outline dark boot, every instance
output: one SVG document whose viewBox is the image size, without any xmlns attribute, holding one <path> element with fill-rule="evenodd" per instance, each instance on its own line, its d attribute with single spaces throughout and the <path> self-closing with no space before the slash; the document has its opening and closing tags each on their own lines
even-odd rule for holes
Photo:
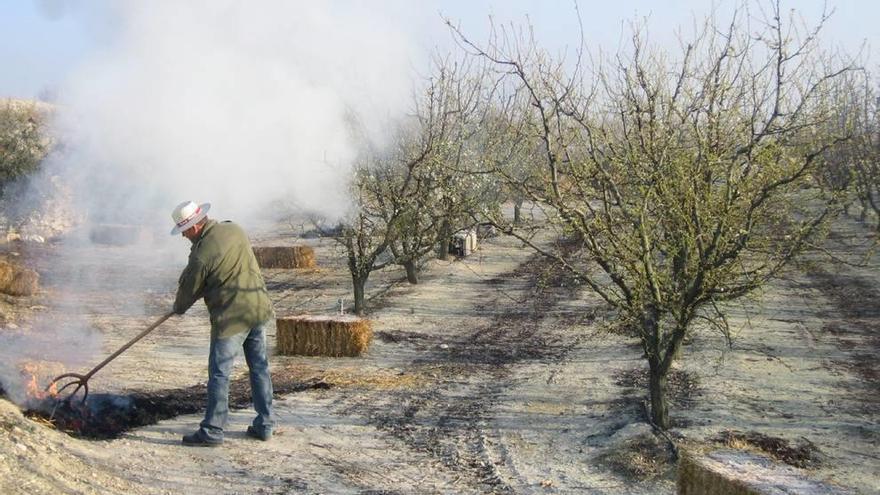
<svg viewBox="0 0 880 495">
<path fill-rule="evenodd" d="M 182 444 L 186 446 L 213 447 L 222 445 L 223 440 L 211 439 L 204 435 L 201 430 L 199 430 L 191 434 L 185 435 L 182 438 Z"/>
<path fill-rule="evenodd" d="M 248 426 L 245 436 L 263 441 L 267 441 L 271 439 L 272 435 L 272 431 L 265 429 L 258 429 L 252 426 Z"/>
</svg>

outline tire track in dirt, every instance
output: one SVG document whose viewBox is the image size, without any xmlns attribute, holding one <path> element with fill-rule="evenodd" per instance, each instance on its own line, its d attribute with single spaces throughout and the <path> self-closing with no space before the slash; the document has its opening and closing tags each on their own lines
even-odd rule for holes
<svg viewBox="0 0 880 495">
<path fill-rule="evenodd" d="M 412 449 L 428 453 L 445 468 L 462 476 L 455 486 L 485 493 L 513 493 L 514 489 L 500 475 L 487 449 L 487 442 L 491 442 L 487 430 L 493 409 L 510 386 L 512 371 L 518 363 L 539 361 L 556 362 L 562 360 L 571 347 L 564 342 L 549 341 L 540 333 L 541 323 L 559 302 L 570 298 L 580 290 L 574 277 L 543 256 L 535 254 L 515 269 L 483 282 L 495 288 L 507 282 L 525 283 L 528 291 L 515 312 L 500 311 L 512 302 L 507 294 L 500 294 L 494 300 L 478 303 L 480 311 L 487 311 L 497 315 L 488 325 L 474 330 L 455 340 L 447 340 L 446 352 L 434 350 L 419 359 L 413 366 L 428 366 L 439 378 L 422 390 L 400 392 L 378 399 L 374 396 L 351 405 L 342 414 L 365 414 L 376 428 L 386 431 Z M 385 338 L 404 340 L 407 336 L 391 334 Z"/>
<path fill-rule="evenodd" d="M 849 360 L 831 360 L 829 366 L 840 369 L 859 377 L 863 386 L 858 390 L 853 390 L 855 404 L 860 404 L 864 413 L 874 413 L 880 401 L 880 362 L 876 359 L 880 349 L 880 333 L 876 331 L 880 314 L 880 306 L 876 305 L 880 297 L 876 280 L 842 268 L 833 273 L 820 268 L 814 268 L 806 274 L 814 287 L 833 303 L 836 313 L 828 315 L 830 321 L 825 323 L 822 330 L 832 336 L 837 347 L 849 356 Z"/>
</svg>

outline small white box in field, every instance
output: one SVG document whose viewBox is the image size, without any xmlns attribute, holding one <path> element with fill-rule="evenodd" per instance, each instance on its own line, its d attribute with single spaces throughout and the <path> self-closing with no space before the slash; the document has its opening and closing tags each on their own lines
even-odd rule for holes
<svg viewBox="0 0 880 495">
<path fill-rule="evenodd" d="M 463 229 L 454 233 L 451 245 L 451 253 L 464 257 L 469 255 L 477 249 L 477 230 L 472 228 L 470 229 Z"/>
</svg>

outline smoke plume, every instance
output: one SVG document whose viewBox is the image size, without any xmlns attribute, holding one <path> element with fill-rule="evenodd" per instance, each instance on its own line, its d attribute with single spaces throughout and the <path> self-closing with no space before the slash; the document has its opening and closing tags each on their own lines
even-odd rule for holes
<svg viewBox="0 0 880 495">
<path fill-rule="evenodd" d="M 171 208 L 182 200 L 210 201 L 228 218 L 242 219 L 265 213 L 264 207 L 279 199 L 333 217 L 346 208 L 345 179 L 356 151 L 347 133 L 346 118 L 353 112 L 376 140 L 381 138 L 381 124 L 402 112 L 410 96 L 412 59 L 406 34 L 388 22 L 379 8 L 360 2 L 215 1 L 167 1 L 104 3 L 103 18 L 115 27 L 104 29 L 104 47 L 73 73 L 60 94 L 59 131 L 68 148 L 56 165 L 73 183 L 79 202 L 90 217 L 103 221 L 146 221 L 156 214 L 166 220 Z M 91 23 L 100 16 L 90 12 Z"/>
<path fill-rule="evenodd" d="M 183 200 L 212 203 L 211 217 L 249 224 L 274 219 L 279 203 L 334 218 L 347 210 L 346 180 L 357 152 L 348 124 L 355 118 L 375 145 L 382 145 L 382 127 L 404 113 L 411 97 L 414 62 L 405 20 L 407 6 L 401 2 L 296 2 L 283 0 L 105 1 L 42 1 L 47 16 L 74 16 L 96 33 L 98 47 L 72 72 L 57 93 L 54 133 L 61 147 L 44 165 L 44 173 L 69 189 L 74 216 L 85 220 L 84 233 L 93 224 L 139 225 L 153 232 L 155 241 L 124 248 L 100 248 L 89 245 L 87 234 L 62 243 L 53 276 L 47 282 L 55 286 L 50 314 L 65 325 L 53 327 L 52 339 L 67 343 L 56 360 L 88 362 L 105 348 L 97 341 L 92 317 L 100 313 L 133 317 L 155 316 L 169 310 L 177 275 L 185 262 L 189 242 L 169 236 L 172 208 Z M 6 389 L 18 391 L 16 359 L 25 357 L 24 348 L 40 350 L 41 342 L 23 336 L 4 338 L 0 374 Z M 101 294 L 114 294 L 111 301 L 97 301 Z M 46 324 L 36 321 L 33 336 Z"/>
</svg>

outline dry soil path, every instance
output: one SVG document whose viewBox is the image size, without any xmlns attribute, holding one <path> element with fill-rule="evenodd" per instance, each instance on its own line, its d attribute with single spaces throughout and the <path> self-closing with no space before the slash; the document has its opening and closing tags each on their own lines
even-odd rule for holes
<svg viewBox="0 0 880 495">
<path fill-rule="evenodd" d="M 73 438 L 22 417 L 10 403 L 0 400 L 0 490 L 4 493 L 556 493 L 652 494 L 675 493 L 670 465 L 652 461 L 650 454 L 665 459 L 665 445 L 653 439 L 642 418 L 644 364 L 636 340 L 609 331 L 607 309 L 595 298 L 510 239 L 496 238 L 484 244 L 475 256 L 452 262 L 432 261 L 418 286 L 407 286 L 395 270 L 375 274 L 370 283 L 376 339 L 367 355 L 356 359 L 273 357 L 274 368 L 328 385 L 283 396 L 275 402 L 280 426 L 274 441 L 260 444 L 243 437 L 252 413 L 242 409 L 231 414 L 228 440 L 221 449 L 183 448 L 178 440 L 199 422 L 199 414 L 184 415 L 130 431 L 118 439 L 96 441 Z M 880 493 L 877 402 L 877 296 L 880 270 L 876 261 L 867 268 L 846 267 L 821 258 L 730 309 L 733 343 L 707 328 L 695 335 L 674 373 L 673 434 L 680 442 L 703 442 L 726 430 L 756 432 L 797 442 L 805 438 L 822 456 L 807 474 L 870 493 Z M 52 301 L 28 323 L 2 333 L 7 346 L 14 342 L 17 354 L 49 362 L 69 357 L 55 351 L 71 344 L 86 365 L 117 347 L 169 305 L 180 255 L 155 249 L 136 256 L 117 248 L 82 247 L 64 252 L 67 258 L 38 257 Z M 196 310 L 144 340 L 95 379 L 95 390 L 155 392 L 197 385 L 205 375 L 207 328 L 205 311 Z M 348 279 L 341 256 L 327 241 L 309 239 L 318 251 L 321 269 L 302 272 L 267 271 L 267 281 L 279 314 L 335 311 L 338 298 L 348 295 Z M 838 254 L 848 252 L 847 242 L 864 234 L 857 224 L 844 223 L 828 246 Z M 263 243 L 295 242 L 276 231 L 261 236 Z M 108 291 L 107 281 L 125 280 Z"/>
</svg>

